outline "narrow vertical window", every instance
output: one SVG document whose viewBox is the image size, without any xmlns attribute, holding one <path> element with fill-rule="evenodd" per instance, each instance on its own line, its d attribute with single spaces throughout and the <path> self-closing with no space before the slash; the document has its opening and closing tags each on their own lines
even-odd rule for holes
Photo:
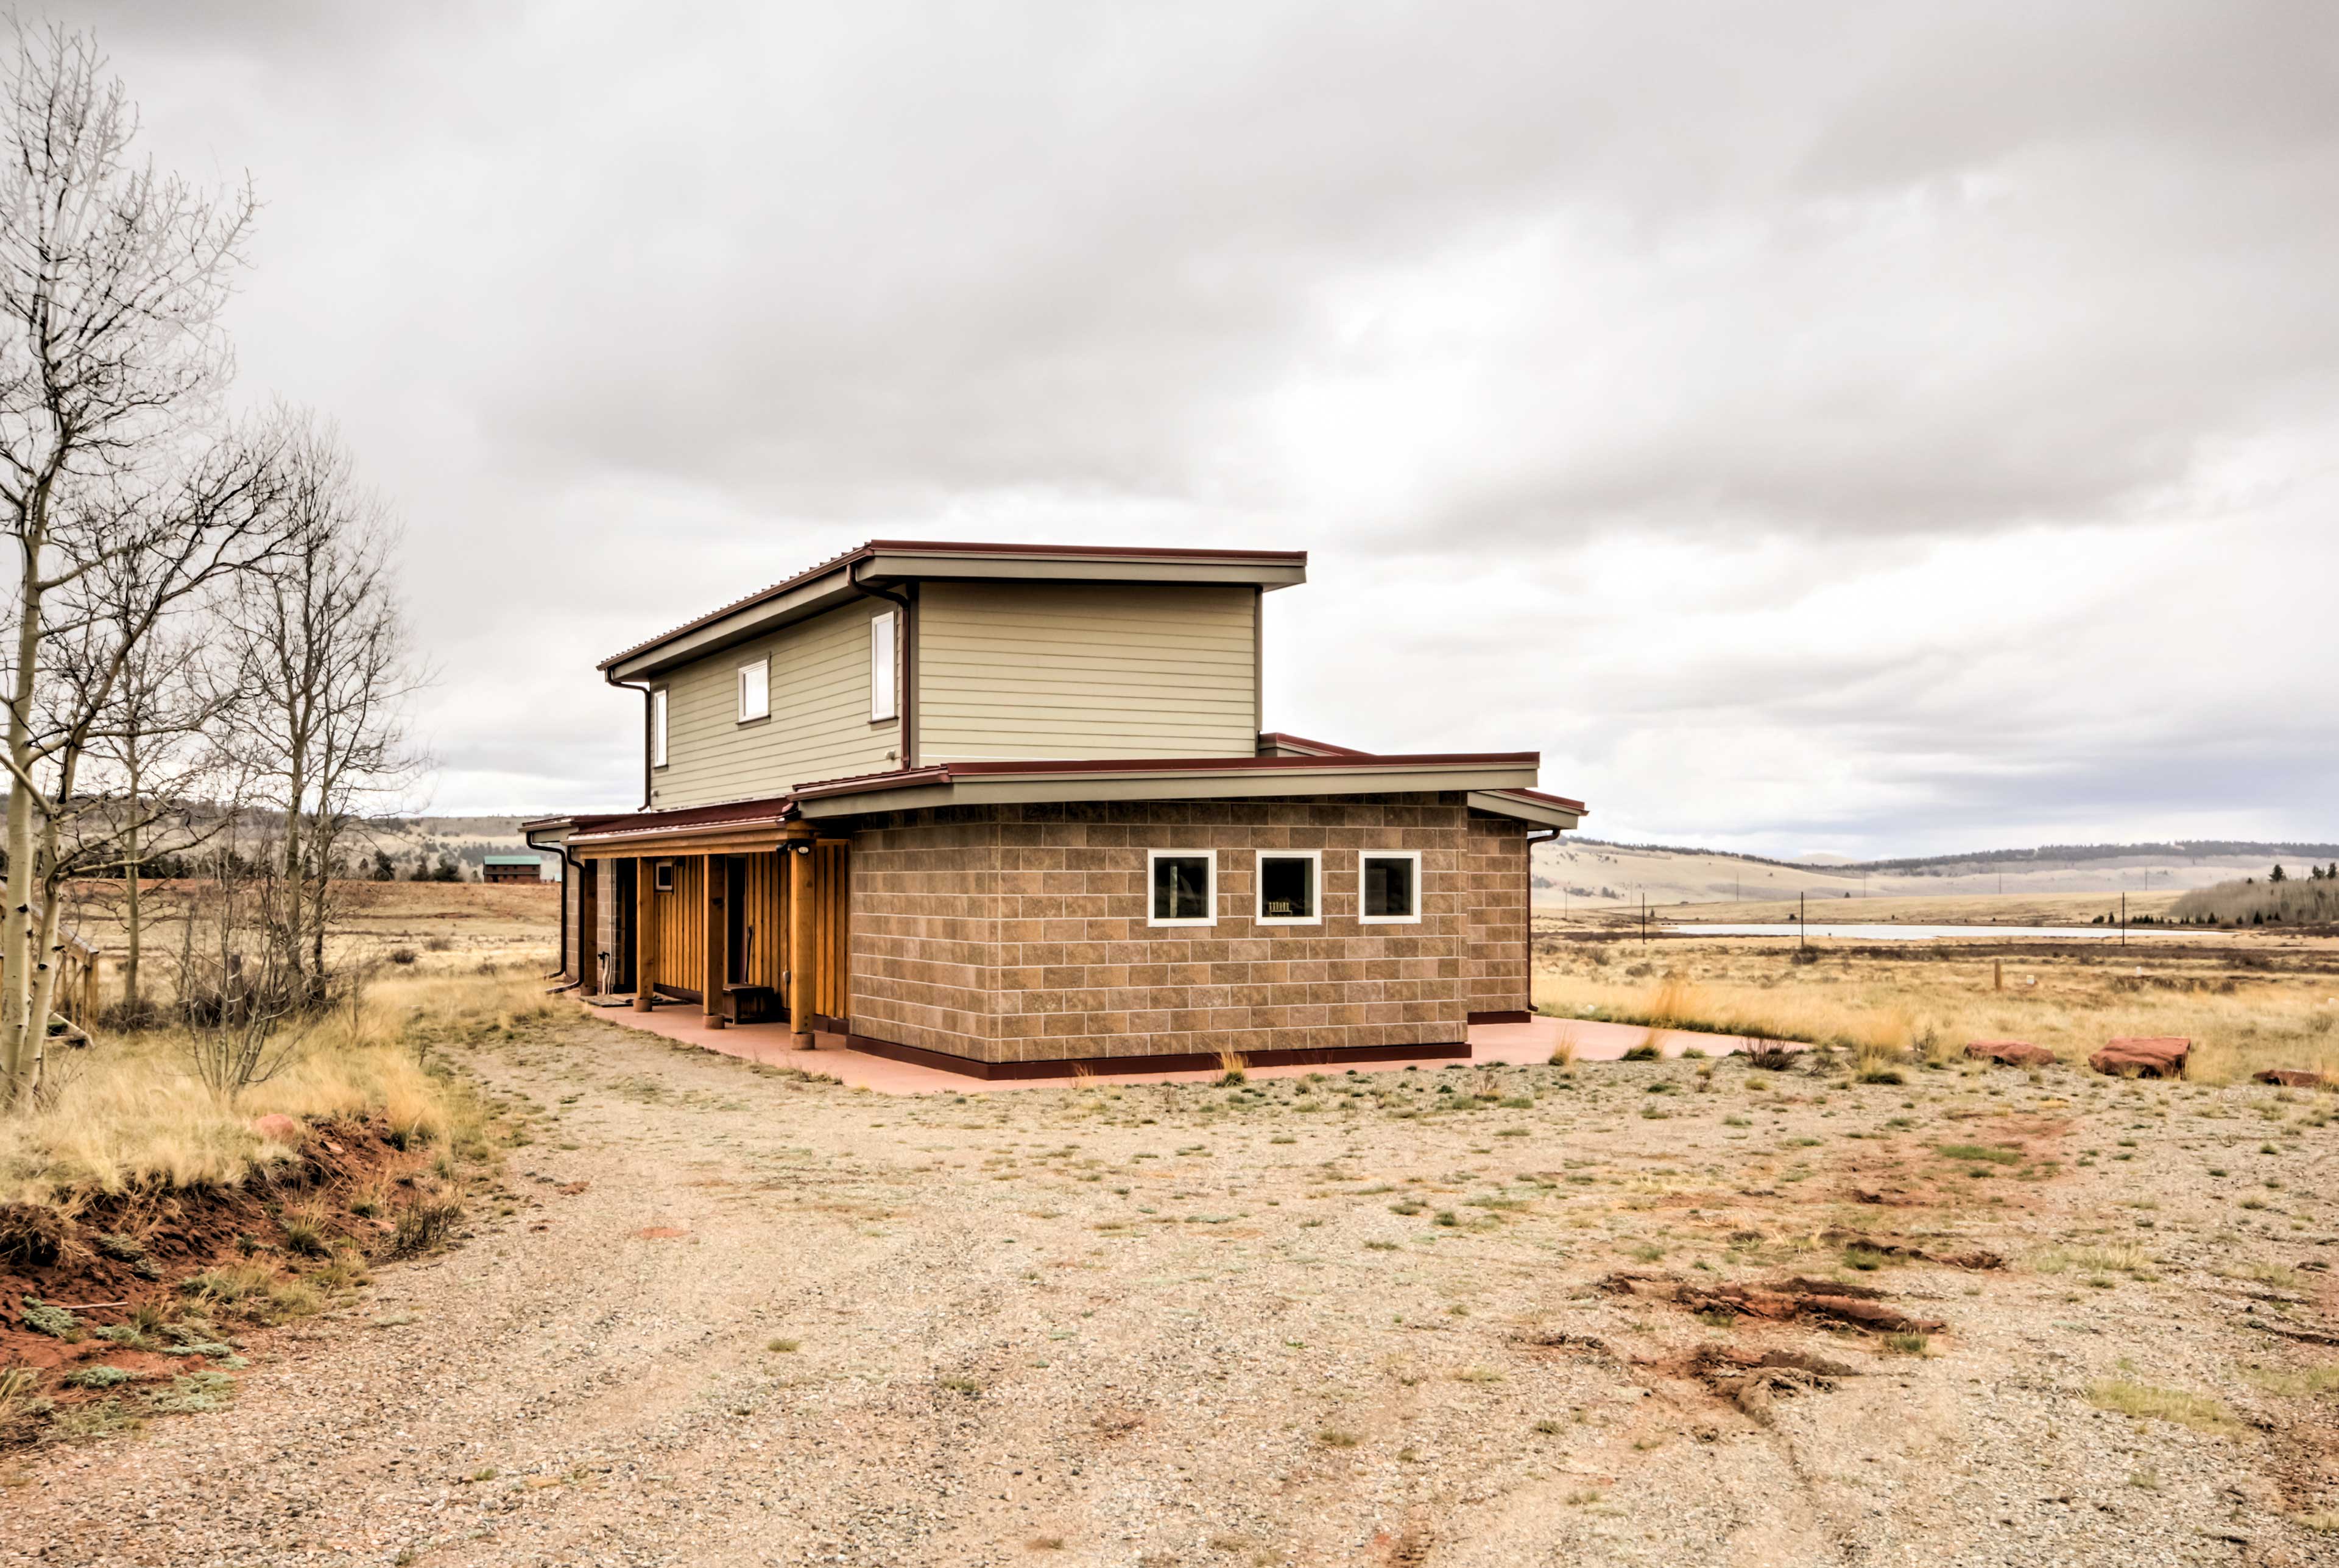
<svg viewBox="0 0 2339 1568">
<path fill-rule="evenodd" d="M 650 694 L 650 723 L 649 747 L 651 765 L 655 768 L 662 768 L 667 765 L 667 689 L 662 687 L 654 689 Z"/>
<path fill-rule="evenodd" d="M 871 722 L 897 718 L 896 668 L 896 619 L 893 611 L 873 617 L 871 624 Z"/>
<path fill-rule="evenodd" d="M 1208 851 L 1149 851 L 1149 924 L 1197 926 L 1215 924 L 1215 854 Z"/>
<path fill-rule="evenodd" d="M 1421 920 L 1420 856 L 1418 852 L 1366 852 L 1360 854 L 1360 888 L 1359 918 L 1363 923 L 1411 923 Z"/>
<path fill-rule="evenodd" d="M 767 657 L 737 666 L 737 721 L 743 723 L 769 717 L 769 661 Z"/>
</svg>

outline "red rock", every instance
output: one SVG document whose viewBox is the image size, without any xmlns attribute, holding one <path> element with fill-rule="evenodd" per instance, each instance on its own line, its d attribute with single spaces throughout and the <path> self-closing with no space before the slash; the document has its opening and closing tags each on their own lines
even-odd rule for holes
<svg viewBox="0 0 2339 1568">
<path fill-rule="evenodd" d="M 262 1139 L 291 1147 L 298 1147 L 303 1139 L 305 1130 L 301 1123 L 291 1117 L 280 1113 L 270 1113 L 255 1119 L 251 1125 L 253 1132 Z"/>
<path fill-rule="evenodd" d="M 2255 1073 L 2255 1078 L 2257 1082 L 2296 1088 L 2322 1088 L 2334 1081 L 2321 1073 L 2303 1070 L 2268 1069 Z"/>
<path fill-rule="evenodd" d="M 2182 1037 L 2121 1037 L 2113 1039 L 2090 1057 L 2090 1065 L 2099 1072 L 2117 1076 L 2182 1077 L 2189 1053 L 2191 1040 Z"/>
<path fill-rule="evenodd" d="M 2008 1040 L 1978 1040 L 1968 1043 L 1966 1053 L 1969 1057 L 1991 1060 L 1999 1064 L 2021 1067 L 2050 1065 L 2057 1060 L 2054 1051 L 2029 1042 Z"/>
</svg>

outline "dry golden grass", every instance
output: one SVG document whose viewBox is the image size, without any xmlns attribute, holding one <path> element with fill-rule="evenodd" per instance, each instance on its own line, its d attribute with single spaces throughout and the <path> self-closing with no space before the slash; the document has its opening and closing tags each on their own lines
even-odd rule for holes
<svg viewBox="0 0 2339 1568">
<path fill-rule="evenodd" d="M 232 1185 L 259 1167 L 291 1154 L 252 1130 L 254 1119 L 274 1112 L 302 1119 L 382 1114 L 403 1141 L 439 1142 L 457 1138 L 473 1113 L 459 1085 L 429 1065 L 432 1045 L 509 1032 L 526 1019 L 548 1016 L 553 1005 L 534 972 L 463 975 L 398 974 L 371 985 L 359 1006 L 338 1009 L 308 1027 L 289 1066 L 228 1105 L 211 1095 L 190 1071 L 183 1037 L 173 1031 L 103 1036 L 88 1050 L 62 1053 L 70 1080 L 50 1107 L 0 1120 L 0 1201 L 67 1202 L 74 1192 L 114 1191 L 149 1181 L 179 1188 Z"/>
<path fill-rule="evenodd" d="M 1648 947 L 1620 943 L 1614 957 L 1591 944 L 1569 943 L 1539 960 L 1535 995 L 1539 1007 L 1557 1014 L 1831 1045 L 1870 1060 L 1911 1054 L 1936 1059 L 1958 1055 L 1970 1040 L 2014 1039 L 2039 1043 L 2076 1064 L 2116 1035 L 2182 1035 L 2196 1041 L 2188 1078 L 2226 1083 L 2273 1066 L 2339 1074 L 2339 977 L 2319 971 L 2339 954 L 2339 942 L 2296 939 L 2279 946 L 2242 945 L 2245 939 L 2156 948 L 2147 954 L 2110 948 L 2098 952 L 1961 958 L 1955 948 L 1873 957 L 1829 946 L 1815 963 L 1796 965 L 1781 945 L 1719 938 L 1676 938 Z"/>
</svg>

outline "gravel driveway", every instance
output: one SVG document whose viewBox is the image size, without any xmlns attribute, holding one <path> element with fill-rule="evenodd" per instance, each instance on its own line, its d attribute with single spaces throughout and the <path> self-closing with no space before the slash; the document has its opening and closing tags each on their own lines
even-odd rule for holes
<svg viewBox="0 0 2339 1568">
<path fill-rule="evenodd" d="M 2300 1563 L 2331 1560 L 2332 1396 L 2309 1386 L 2331 1350 L 2334 1136 L 2311 1098 L 1977 1072 L 1857 1087 L 1688 1062 L 1344 1075 L 1321 1081 L 885 1099 L 689 1050 L 580 1018 L 479 1051 L 479 1076 L 541 1111 L 466 1244 L 434 1261 L 385 1267 L 359 1311 L 264 1336 L 232 1409 L 158 1422 L 143 1438 L 35 1451 L 5 1472 L 0 1563 Z M 1922 1342 L 1688 1308 L 1665 1292 L 1786 1274 L 1863 1282 L 1947 1329 Z M 1994 1270 L 1847 1255 L 1822 1233 L 1846 1222 L 1947 1251 L 1989 1246 L 2014 1261 Z M 2224 1415 L 2174 1421 L 2101 1407 L 2106 1380 L 2197 1391 Z M 1766 1350 L 1834 1368 L 1749 1374 Z M 2005 1158 L 1944 1156 L 1952 1135 Z"/>
</svg>

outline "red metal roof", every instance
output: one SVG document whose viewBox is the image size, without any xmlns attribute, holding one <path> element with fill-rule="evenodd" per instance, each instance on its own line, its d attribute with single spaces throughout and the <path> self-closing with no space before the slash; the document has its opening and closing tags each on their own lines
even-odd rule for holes
<svg viewBox="0 0 2339 1568">
<path fill-rule="evenodd" d="M 814 566 L 781 582 L 735 601 L 606 658 L 597 667 L 604 670 L 673 639 L 785 593 L 822 576 L 882 552 L 948 552 L 1008 556 L 1031 555 L 1128 557 L 1150 560 L 1236 559 L 1306 563 L 1306 551 L 1089 546 L 952 541 L 918 541 L 883 539 L 870 541 Z"/>
<path fill-rule="evenodd" d="M 733 825 L 785 820 L 794 811 L 794 794 L 752 800 L 637 813 L 579 820 L 571 843 L 690 828 Z"/>
<path fill-rule="evenodd" d="M 1530 752 L 1473 754 L 1370 754 L 1345 751 L 1332 755 L 1032 760 L 957 762 L 912 769 L 798 784 L 794 794 L 804 797 L 886 790 L 983 776 L 1071 776 L 1100 774 L 1207 772 L 1250 773 L 1336 768 L 1368 771 L 1372 769 L 1467 765 L 1536 766 L 1540 754 Z"/>
</svg>

